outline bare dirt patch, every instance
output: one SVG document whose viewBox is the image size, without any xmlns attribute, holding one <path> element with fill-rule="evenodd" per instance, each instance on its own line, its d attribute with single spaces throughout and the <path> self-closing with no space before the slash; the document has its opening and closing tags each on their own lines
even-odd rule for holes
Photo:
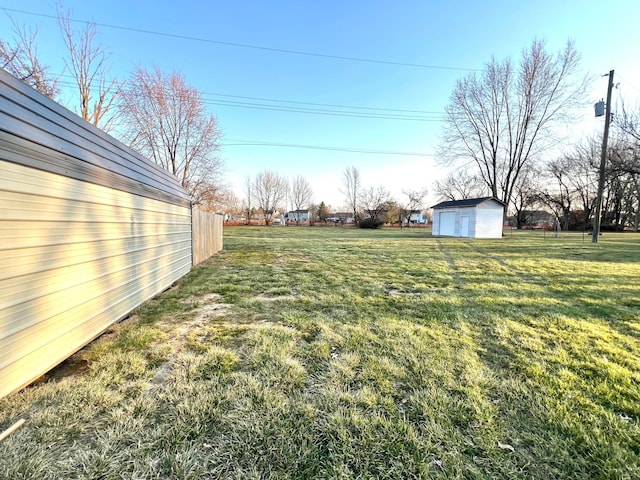
<svg viewBox="0 0 640 480">
<path fill-rule="evenodd" d="M 184 300 L 183 303 L 191 303 L 197 305 L 194 309 L 186 313 L 183 313 L 178 316 L 168 316 L 156 324 L 158 327 L 166 331 L 171 335 L 171 342 L 173 346 L 181 346 L 189 335 L 193 335 L 204 334 L 206 329 L 212 322 L 225 316 L 230 310 L 233 305 L 229 304 L 221 303 L 222 297 L 217 294 L 208 294 L 201 297 L 190 297 Z"/>
<path fill-rule="evenodd" d="M 227 315 L 233 306 L 221 302 L 222 296 L 215 294 L 209 294 L 199 297 L 187 297 L 181 303 L 197 305 L 194 309 L 188 312 L 177 315 L 168 315 L 155 325 L 167 333 L 169 338 L 167 342 L 163 342 L 160 348 L 165 348 L 169 347 L 169 351 L 163 354 L 168 360 L 157 368 L 155 376 L 150 382 L 150 387 L 158 386 L 164 383 L 170 376 L 175 355 L 181 350 L 187 342 L 195 340 L 200 341 L 206 341 L 209 337 L 212 324 Z"/>
</svg>

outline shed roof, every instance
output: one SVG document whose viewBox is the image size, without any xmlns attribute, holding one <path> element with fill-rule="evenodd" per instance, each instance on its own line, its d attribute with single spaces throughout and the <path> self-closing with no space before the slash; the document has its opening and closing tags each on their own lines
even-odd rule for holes
<svg viewBox="0 0 640 480">
<path fill-rule="evenodd" d="M 485 202 L 493 200 L 503 206 L 507 205 L 500 200 L 494 197 L 484 197 L 467 199 L 441 202 L 433 206 L 432 208 L 437 209 L 447 208 L 464 207 L 474 207 L 479 205 Z"/>
</svg>

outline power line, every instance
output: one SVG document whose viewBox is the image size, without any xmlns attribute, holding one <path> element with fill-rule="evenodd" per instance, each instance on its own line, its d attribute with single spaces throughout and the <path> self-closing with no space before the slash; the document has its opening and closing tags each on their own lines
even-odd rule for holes
<svg viewBox="0 0 640 480">
<path fill-rule="evenodd" d="M 260 104 L 255 104 L 240 102 L 218 102 L 205 99 L 204 103 L 221 106 L 244 108 L 273 111 L 319 115 L 374 119 L 393 120 L 418 121 L 427 122 L 439 122 L 443 119 L 422 116 L 394 115 L 371 114 L 355 112 L 337 111 L 306 109 L 298 109 L 275 106 L 268 106 Z"/>
<path fill-rule="evenodd" d="M 242 96 L 225 94 L 201 92 L 203 95 L 222 96 L 222 97 L 248 99 L 263 101 L 277 102 L 307 105 L 342 108 L 372 110 L 381 111 L 417 113 L 428 114 L 442 114 L 442 112 L 421 110 L 396 109 L 375 107 L 367 107 L 336 104 L 332 104 L 308 102 L 274 99 L 259 97 Z"/>
<path fill-rule="evenodd" d="M 283 103 L 289 103 L 299 105 L 304 105 L 330 107 L 343 108 L 347 109 L 391 112 L 414 113 L 440 115 L 444 112 L 438 111 L 400 109 L 377 107 L 370 107 L 339 104 L 334 104 L 277 99 L 269 98 L 226 94 L 211 92 L 199 91 L 202 96 L 209 96 L 234 98 L 254 100 Z M 75 78 L 73 75 L 61 74 L 51 74 L 56 77 Z M 134 87 L 138 85 L 128 80 L 119 82 Z M 76 84 L 71 82 L 57 82 L 66 86 L 76 86 Z"/>
<path fill-rule="evenodd" d="M 298 55 L 367 63 L 431 69 L 472 72 L 478 70 L 467 68 L 422 64 L 394 61 L 381 60 L 347 56 L 327 54 L 269 47 L 257 45 L 216 40 L 144 29 L 84 20 L 74 19 L 68 19 L 75 23 L 93 24 L 102 27 L 152 35 L 219 45 L 250 49 Z M 58 20 L 58 16 L 9 8 L 4 7 L 0 7 L 6 11 Z"/>
<path fill-rule="evenodd" d="M 623 82 L 623 84 L 625 84 L 630 87 L 637 92 L 640 93 L 640 88 L 639 88 L 633 83 L 629 81 L 629 80 L 617 73 L 617 75 Z"/>
<path fill-rule="evenodd" d="M 434 154 L 419 152 L 391 151 L 348 147 L 340 147 L 321 145 L 309 145 L 273 142 L 269 142 L 257 140 L 235 139 L 229 139 L 226 141 L 234 143 L 225 143 L 222 145 L 227 147 L 248 146 L 263 146 L 270 147 L 291 148 L 319 150 L 366 154 L 407 156 L 433 157 Z M 384 116 L 376 117 L 372 116 L 370 118 L 394 119 L 392 116 Z M 69 85 L 74 85 L 70 82 L 60 82 Z M 297 112 L 300 113 L 315 113 L 313 112 Z M 252 97 L 240 97 L 243 98 L 254 98 Z M 437 121 L 435 120 L 425 120 L 428 121 Z M 360 108 L 358 107 L 350 107 L 353 108 Z"/>
<path fill-rule="evenodd" d="M 360 110 L 365 110 L 389 112 L 413 113 L 438 115 L 442 115 L 442 111 L 415 110 L 409 109 L 402 109 L 378 107 L 371 107 L 328 103 L 308 102 L 292 100 L 237 95 L 203 91 L 199 90 L 201 95 L 206 96 L 233 98 L 264 101 L 282 103 L 289 103 L 297 105 L 304 105 L 330 107 Z M 74 75 L 64 74 L 51 74 L 57 78 L 67 78 L 74 79 Z M 125 84 L 134 87 L 139 85 L 129 80 L 120 81 L 121 84 Z M 64 85 L 76 87 L 76 84 L 72 82 L 58 82 Z M 109 82 L 114 80 L 110 78 Z"/>
<path fill-rule="evenodd" d="M 233 143 L 224 143 L 223 146 L 264 146 L 290 148 L 311 149 L 317 150 L 336 151 L 352 153 L 372 154 L 383 155 L 412 156 L 429 157 L 433 157 L 433 154 L 416 152 L 391 151 L 370 149 L 354 148 L 314 145 L 292 144 L 286 143 L 268 142 L 247 140 L 235 139 L 228 139 L 229 142 L 235 142 Z"/>
<path fill-rule="evenodd" d="M 203 103 L 210 105 L 215 105 L 225 107 L 244 108 L 261 110 L 316 115 L 374 119 L 387 120 L 419 121 L 424 122 L 438 122 L 442 121 L 442 117 L 433 114 L 429 115 L 409 115 L 400 113 L 396 114 L 390 114 L 393 112 L 406 112 L 407 110 L 377 108 L 371 107 L 365 107 L 345 106 L 340 108 L 347 108 L 353 110 L 332 110 L 313 108 L 298 107 L 286 105 L 267 104 L 251 102 L 245 102 L 209 99 L 203 99 Z M 293 102 L 284 101 L 282 102 L 311 105 L 324 105 L 308 102 Z M 70 82 L 59 82 L 60 84 L 68 86 L 75 86 Z M 246 97 L 230 95 L 228 97 L 241 98 L 258 98 L 256 97 Z M 377 113 L 368 110 L 375 110 L 389 113 Z M 135 83 L 125 82 L 129 85 L 135 87 Z M 221 94 L 208 94 L 213 95 L 228 96 Z M 368 111 L 357 111 L 357 109 L 362 109 Z M 204 91 L 199 93 L 204 95 Z M 413 112 L 423 112 L 417 110 Z"/>
</svg>

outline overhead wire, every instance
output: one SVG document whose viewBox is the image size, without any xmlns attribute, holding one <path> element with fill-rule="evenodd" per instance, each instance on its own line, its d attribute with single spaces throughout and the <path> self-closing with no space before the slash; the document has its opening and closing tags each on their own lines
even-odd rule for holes
<svg viewBox="0 0 640 480">
<path fill-rule="evenodd" d="M 203 98 L 203 103 L 207 104 L 220 106 L 295 113 L 315 115 L 322 115 L 357 118 L 364 118 L 386 120 L 398 120 L 411 121 L 434 122 L 442 121 L 441 112 L 433 112 L 417 110 L 409 110 L 369 107 L 347 106 L 335 106 L 344 110 L 331 110 L 315 108 L 299 107 L 287 105 L 268 104 L 252 102 L 245 102 L 217 99 Z M 301 102 L 282 100 L 264 100 L 266 101 L 319 106 L 325 105 L 329 106 L 332 104 L 323 104 L 308 102 Z M 203 96 L 208 95 L 238 98 L 254 99 L 259 97 L 250 97 L 200 92 Z M 427 115 L 411 115 L 404 113 L 391 113 L 394 112 L 410 112 L 423 113 Z M 68 86 L 76 86 L 71 82 L 64 81 L 58 83 Z M 126 84 L 135 87 L 134 83 L 127 81 Z M 376 113 L 376 111 L 385 112 L 390 113 Z M 67 75 L 60 75 L 68 77 Z"/>
<path fill-rule="evenodd" d="M 240 48 L 251 49 L 296 55 L 333 59 L 347 61 L 381 64 L 407 67 L 471 72 L 478 70 L 469 68 L 444 66 L 385 60 L 329 54 L 288 49 L 225 41 L 165 32 L 92 21 L 69 18 L 70 21 L 76 23 L 91 24 L 102 27 L 171 38 L 235 47 Z M 29 15 L 58 20 L 59 16 L 5 7 L 0 8 L 5 11 Z"/>
<path fill-rule="evenodd" d="M 298 105 L 304 105 L 328 107 L 362 110 L 380 111 L 387 112 L 413 113 L 441 115 L 443 111 L 416 110 L 414 109 L 402 109 L 378 107 L 372 107 L 338 104 L 311 102 L 270 98 L 249 96 L 226 94 L 214 92 L 208 92 L 199 90 L 199 93 L 204 96 L 208 96 L 233 98 L 264 101 L 282 103 L 288 103 Z M 59 74 L 53 74 L 58 78 L 67 78 L 74 79 L 73 75 Z M 119 82 L 134 87 L 137 85 L 129 80 Z M 71 82 L 59 82 L 69 86 L 76 86 Z"/>
<path fill-rule="evenodd" d="M 422 152 L 410 152 L 390 150 L 385 150 L 369 149 L 350 147 L 344 147 L 324 145 L 312 145 L 272 142 L 259 140 L 239 139 L 227 139 L 222 146 L 225 147 L 250 146 L 260 146 L 305 149 L 346 152 L 349 153 L 357 153 L 383 155 L 406 156 L 410 156 L 431 157 L 435 155 Z M 73 82 L 63 82 L 61 83 L 73 86 Z"/>
<path fill-rule="evenodd" d="M 298 113 L 314 115 L 323 115 L 345 117 L 390 120 L 420 121 L 427 122 L 442 121 L 442 119 L 423 116 L 395 115 L 388 115 L 341 111 L 334 111 L 311 109 L 297 109 L 243 102 L 219 102 L 208 100 L 204 100 L 205 103 L 214 105 L 263 110 L 286 112 Z"/>
<path fill-rule="evenodd" d="M 239 98 L 266 101 L 309 105 L 344 108 L 361 109 L 369 110 L 386 111 L 432 114 L 439 114 L 443 112 L 421 110 L 397 109 L 374 107 L 367 107 L 337 104 L 318 103 L 312 102 L 307 102 L 288 100 L 273 99 L 260 97 L 255 97 L 234 95 L 214 93 L 204 92 L 200 92 L 205 95 L 222 96 L 232 98 Z"/>
<path fill-rule="evenodd" d="M 620 74 L 617 70 L 615 74 L 625 85 L 630 87 L 637 92 L 640 93 L 640 88 Z"/>
<path fill-rule="evenodd" d="M 225 100 L 203 99 L 204 103 L 213 105 L 318 115 L 324 115 L 391 120 L 433 121 L 442 120 L 429 115 L 436 115 L 442 113 L 431 111 L 358 106 L 297 101 L 206 92 L 200 91 L 200 95 L 271 102 L 271 104 Z M 69 18 L 74 23 L 92 24 L 103 27 L 139 33 L 228 46 L 340 60 L 432 69 L 468 71 L 476 71 L 474 69 L 412 63 L 317 53 L 216 40 L 104 23 Z M 340 147 L 321 145 L 308 145 L 231 139 L 223 146 L 262 146 L 309 149 L 384 155 L 415 156 L 434 156 L 431 154 L 423 153 Z M 4 7 L 0 7 L 6 11 L 58 20 L 57 16 Z M 331 110 L 280 105 L 276 103 L 284 103 L 317 107 L 328 107 L 339 108 L 343 110 Z M 59 82 L 68 85 L 74 85 L 70 82 Z M 425 115 L 406 115 L 408 114 L 427 114 Z M 388 112 L 379 114 L 374 112 Z"/>
<path fill-rule="evenodd" d="M 224 146 L 268 146 L 290 148 L 294 148 L 322 150 L 356 153 L 386 155 L 407 156 L 433 157 L 434 154 L 418 152 L 411 152 L 367 149 L 329 146 L 323 145 L 313 145 L 295 144 L 272 142 L 266 142 L 246 140 L 236 139 L 230 139 L 227 141 L 235 143 L 225 143 Z"/>
</svg>

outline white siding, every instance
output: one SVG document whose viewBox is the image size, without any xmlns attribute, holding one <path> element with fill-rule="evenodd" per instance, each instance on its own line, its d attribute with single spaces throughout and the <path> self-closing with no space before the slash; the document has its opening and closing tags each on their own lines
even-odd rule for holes
<svg viewBox="0 0 640 480">
<path fill-rule="evenodd" d="M 0 398 L 24 386 L 79 349 L 144 301 L 165 289 L 189 271 L 192 263 L 191 210 L 189 197 L 174 177 L 138 156 L 121 144 L 0 70 L 0 266 Z"/>
<path fill-rule="evenodd" d="M 438 213 L 439 219 L 439 231 L 438 235 L 445 236 L 456 236 L 456 211 L 443 211 Z"/>
<path fill-rule="evenodd" d="M 495 202 L 487 202 L 484 204 L 479 205 L 476 211 L 477 219 L 475 227 L 475 238 L 501 238 L 503 231 L 503 207 Z"/>
<path fill-rule="evenodd" d="M 409 221 L 414 223 L 423 224 L 427 223 L 427 218 L 425 217 L 423 212 L 418 212 L 420 213 L 411 213 L 410 218 L 409 216 Z"/>
<path fill-rule="evenodd" d="M 473 238 L 501 238 L 503 226 L 503 207 L 501 203 L 493 199 L 477 199 L 482 202 L 472 206 L 468 205 L 458 206 L 453 202 L 443 202 L 447 205 L 434 208 L 433 236 L 447 236 Z M 465 229 L 465 217 L 469 219 Z"/>
<path fill-rule="evenodd" d="M 467 212 L 467 214 L 462 214 L 460 218 L 461 223 L 460 224 L 460 236 L 463 237 L 469 237 L 470 235 L 470 216 Z"/>
<path fill-rule="evenodd" d="M 309 220 L 309 211 L 290 211 L 292 212 L 288 212 L 287 217 L 290 223 L 291 222 L 308 222 Z"/>
</svg>

